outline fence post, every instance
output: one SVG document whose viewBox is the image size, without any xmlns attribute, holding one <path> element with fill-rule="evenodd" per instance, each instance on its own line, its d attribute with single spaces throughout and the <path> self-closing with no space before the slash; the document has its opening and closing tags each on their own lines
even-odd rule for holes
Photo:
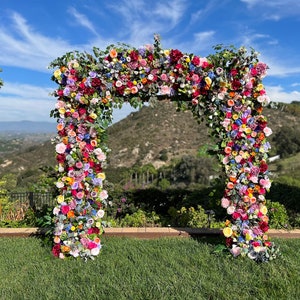
<svg viewBox="0 0 300 300">
<path fill-rule="evenodd" d="M 34 194 L 33 192 L 29 192 L 28 195 L 29 203 L 29 205 L 34 211 L 36 207 L 34 201 Z"/>
</svg>

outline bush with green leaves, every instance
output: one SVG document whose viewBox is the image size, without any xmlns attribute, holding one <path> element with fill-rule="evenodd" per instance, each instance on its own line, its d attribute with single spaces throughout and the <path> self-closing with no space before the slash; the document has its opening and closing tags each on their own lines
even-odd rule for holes
<svg viewBox="0 0 300 300">
<path fill-rule="evenodd" d="M 181 209 L 175 212 L 173 207 L 168 210 L 170 211 L 168 211 L 172 218 L 172 225 L 182 227 L 199 228 L 208 227 L 208 219 L 207 215 L 202 207 L 203 206 L 198 205 L 196 209 L 193 207 L 185 208 L 187 207 L 181 207 Z"/>
<path fill-rule="evenodd" d="M 131 214 L 126 214 L 126 215 L 120 222 L 121 227 L 153 227 L 158 225 L 159 223 L 160 218 L 156 213 L 152 211 L 153 212 L 148 213 L 140 209 L 134 213 L 130 215 Z"/>
<path fill-rule="evenodd" d="M 287 212 L 287 211 L 284 205 L 277 202 L 268 201 L 267 204 L 266 203 L 268 209 L 269 223 L 270 228 L 278 229 L 282 228 L 286 228 L 289 227 L 289 218 Z"/>
</svg>

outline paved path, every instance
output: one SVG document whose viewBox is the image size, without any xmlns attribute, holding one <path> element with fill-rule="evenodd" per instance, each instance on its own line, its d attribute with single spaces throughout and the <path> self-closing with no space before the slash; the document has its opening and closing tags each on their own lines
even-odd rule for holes
<svg viewBox="0 0 300 300">
<path fill-rule="evenodd" d="M 155 238 L 171 236 L 183 237 L 196 236 L 217 236 L 222 234 L 221 230 L 217 229 L 212 229 L 206 228 L 202 229 L 184 228 L 162 227 L 147 227 L 143 228 L 106 228 L 103 236 L 122 236 L 140 238 Z M 37 228 L 0 228 L 0 237 L 27 237 L 37 235 L 43 232 Z M 293 230 L 289 231 L 285 230 L 278 230 L 270 229 L 268 233 L 270 237 L 285 238 L 300 238 L 300 229 Z"/>
</svg>

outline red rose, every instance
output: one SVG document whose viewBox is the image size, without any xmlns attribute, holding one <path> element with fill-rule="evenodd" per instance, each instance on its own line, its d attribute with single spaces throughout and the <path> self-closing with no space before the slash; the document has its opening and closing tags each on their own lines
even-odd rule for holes
<svg viewBox="0 0 300 300">
<path fill-rule="evenodd" d="M 238 73 L 239 72 L 235 69 L 232 69 L 230 72 L 230 73 L 232 76 L 236 76 Z"/>
<path fill-rule="evenodd" d="M 153 54 L 151 52 L 148 56 L 149 63 L 150 62 L 152 62 L 154 58 Z"/>
<path fill-rule="evenodd" d="M 233 80 L 231 84 L 232 89 L 234 90 L 238 90 L 241 86 L 241 84 L 239 80 Z"/>
<path fill-rule="evenodd" d="M 55 257 L 59 257 L 60 251 L 60 244 L 55 244 L 52 249 L 52 253 Z"/>
<path fill-rule="evenodd" d="M 93 228 L 89 228 L 87 233 L 90 234 L 99 234 L 100 231 L 99 228 L 95 227 L 91 227 Z"/>
<path fill-rule="evenodd" d="M 93 78 L 91 82 L 91 84 L 93 87 L 97 87 L 101 85 L 101 80 L 98 78 Z"/>
<path fill-rule="evenodd" d="M 241 217 L 240 213 L 236 212 L 235 212 L 232 214 L 232 218 L 235 220 Z"/>
<path fill-rule="evenodd" d="M 252 246 L 255 247 L 257 247 L 261 245 L 260 242 L 254 241 L 253 243 L 252 241 Z"/>
<path fill-rule="evenodd" d="M 138 60 L 139 55 L 138 52 L 139 51 L 133 51 L 135 50 L 131 51 L 130 56 L 131 60 L 134 61 Z"/>
<path fill-rule="evenodd" d="M 268 166 L 263 160 L 260 164 L 260 171 L 261 173 L 265 173 L 268 169 Z"/>
<path fill-rule="evenodd" d="M 86 109 L 81 107 L 81 108 L 78 109 L 79 116 L 80 115 L 84 115 L 86 113 Z"/>
<path fill-rule="evenodd" d="M 182 52 L 176 49 L 174 50 L 173 48 L 170 52 L 170 56 L 171 62 L 176 62 L 183 56 Z"/>
<path fill-rule="evenodd" d="M 225 243 L 227 247 L 231 247 L 233 243 L 233 239 L 231 238 L 226 238 Z"/>
<path fill-rule="evenodd" d="M 268 223 L 266 222 L 260 222 L 259 225 L 260 229 L 264 232 L 267 232 L 269 229 Z"/>
<path fill-rule="evenodd" d="M 57 154 L 56 159 L 58 163 L 64 163 L 65 159 L 65 154 Z"/>
<path fill-rule="evenodd" d="M 192 62 L 192 64 L 196 65 L 194 66 L 199 66 L 200 64 L 200 58 L 196 56 L 194 56 L 191 62 Z"/>
</svg>

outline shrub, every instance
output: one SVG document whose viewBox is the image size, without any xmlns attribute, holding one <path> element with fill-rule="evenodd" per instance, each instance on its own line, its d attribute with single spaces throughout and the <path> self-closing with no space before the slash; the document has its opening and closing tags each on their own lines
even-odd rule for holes
<svg viewBox="0 0 300 300">
<path fill-rule="evenodd" d="M 120 222 L 121 227 L 132 227 L 157 226 L 158 223 L 160 219 L 158 215 L 154 212 L 148 213 L 140 209 L 134 213 L 130 215 L 128 213 Z"/>
<path fill-rule="evenodd" d="M 190 207 L 187 209 L 186 207 L 182 207 L 179 211 L 177 211 L 176 221 L 177 225 L 181 227 L 200 228 L 207 227 L 208 223 L 208 219 L 204 209 L 199 205 L 198 205 L 196 210 L 194 207 Z"/>
<path fill-rule="evenodd" d="M 266 203 L 268 209 L 269 223 L 270 228 L 278 229 L 279 228 L 284 228 L 288 227 L 289 223 L 289 218 L 287 212 L 287 211 L 284 205 L 277 202 L 268 201 L 267 204 Z"/>
</svg>

